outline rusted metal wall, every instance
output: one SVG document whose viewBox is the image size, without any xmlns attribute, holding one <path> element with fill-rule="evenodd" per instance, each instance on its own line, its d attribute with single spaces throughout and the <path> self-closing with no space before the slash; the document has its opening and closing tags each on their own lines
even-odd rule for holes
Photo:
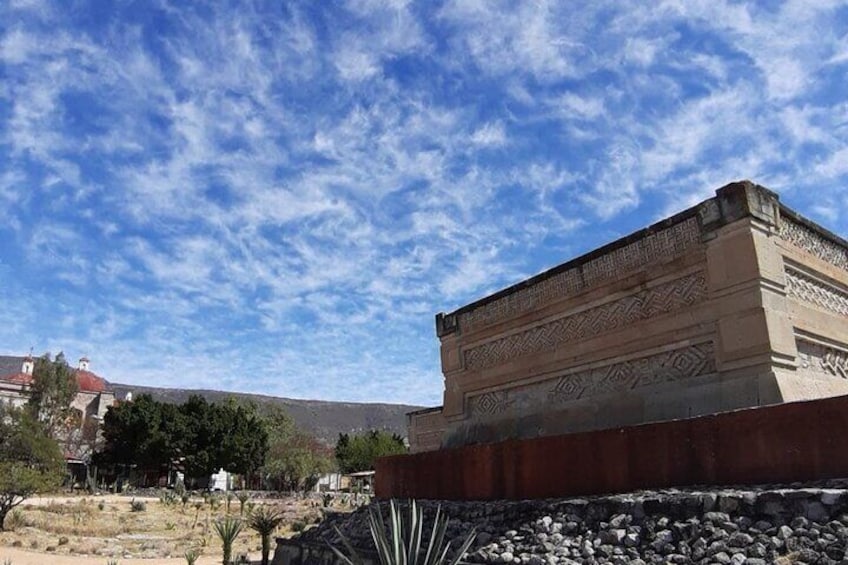
<svg viewBox="0 0 848 565">
<path fill-rule="evenodd" d="M 690 419 L 623 428 L 516 441 L 510 441 L 423 453 L 382 458 L 377 462 L 376 493 L 379 498 L 404 497 L 454 500 L 539 498 L 620 492 L 638 489 L 703 484 L 750 484 L 804 481 L 848 476 L 848 395 L 833 398 L 763 407 Z"/>
</svg>

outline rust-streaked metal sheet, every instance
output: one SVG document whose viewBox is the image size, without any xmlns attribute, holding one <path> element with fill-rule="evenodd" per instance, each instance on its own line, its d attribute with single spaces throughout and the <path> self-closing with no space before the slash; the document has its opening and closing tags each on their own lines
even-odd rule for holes
<svg viewBox="0 0 848 565">
<path fill-rule="evenodd" d="M 379 498 L 410 497 L 426 499 L 467 500 L 545 498 L 630 491 L 635 489 L 702 484 L 747 484 L 804 481 L 848 476 L 848 395 L 833 398 L 756 408 L 690 419 L 527 440 L 516 440 L 431 452 L 382 458 L 377 462 L 376 493 Z"/>
</svg>

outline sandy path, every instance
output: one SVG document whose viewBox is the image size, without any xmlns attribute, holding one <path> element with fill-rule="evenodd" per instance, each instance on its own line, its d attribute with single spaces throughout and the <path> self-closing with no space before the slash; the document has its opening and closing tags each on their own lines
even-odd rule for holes
<svg viewBox="0 0 848 565">
<path fill-rule="evenodd" d="M 103 556 L 76 556 L 60 555 L 49 553 L 37 553 L 16 548 L 2 547 L 0 551 L 0 564 L 6 559 L 10 559 L 13 565 L 106 565 L 110 558 Z M 186 560 L 182 558 L 124 559 L 119 557 L 118 561 L 119 565 L 184 565 Z M 202 556 L 197 562 L 198 565 L 221 565 L 221 555 Z M 259 555 L 250 555 L 254 563 L 259 563 Z"/>
</svg>

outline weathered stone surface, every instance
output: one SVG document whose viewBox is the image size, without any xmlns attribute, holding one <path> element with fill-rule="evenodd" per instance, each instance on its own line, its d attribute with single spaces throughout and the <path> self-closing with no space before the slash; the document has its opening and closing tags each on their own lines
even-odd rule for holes
<svg viewBox="0 0 848 565">
<path fill-rule="evenodd" d="M 536 501 L 442 502 L 442 511 L 452 518 L 446 535 L 454 547 L 474 527 L 479 534 L 465 561 L 475 563 L 530 565 L 545 565 L 621 563 L 719 563 L 733 565 L 761 565 L 793 553 L 801 563 L 839 563 L 845 560 L 848 546 L 848 501 L 846 484 L 835 482 L 826 489 L 813 487 L 788 489 L 730 489 L 707 491 L 664 491 L 582 499 L 542 500 Z M 278 551 L 280 557 L 275 564 L 302 565 L 321 562 L 316 557 L 327 550 L 327 543 L 340 545 L 333 526 L 339 528 L 357 547 L 368 548 L 371 543 L 367 522 L 367 508 L 349 515 L 329 515 L 321 525 L 302 534 L 296 542 L 312 548 L 305 563 L 291 558 L 292 550 Z M 717 499 L 750 500 L 730 512 L 704 512 L 685 502 L 712 493 Z M 789 500 L 794 511 L 771 516 L 761 513 L 768 505 L 761 502 L 774 500 L 777 493 L 782 500 Z M 619 512 L 623 500 L 639 503 L 648 510 L 639 516 Z M 422 501 L 426 524 L 431 520 L 438 502 Z M 825 512 L 818 520 L 807 516 L 810 505 L 819 505 Z M 824 495 L 831 504 L 821 503 Z"/>
</svg>

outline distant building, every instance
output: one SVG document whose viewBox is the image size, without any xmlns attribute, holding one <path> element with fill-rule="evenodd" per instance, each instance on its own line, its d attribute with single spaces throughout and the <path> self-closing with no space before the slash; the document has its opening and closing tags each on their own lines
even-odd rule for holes
<svg viewBox="0 0 848 565">
<path fill-rule="evenodd" d="M 78 391 L 70 407 L 78 412 L 79 429 L 73 430 L 68 438 L 60 438 L 64 446 L 66 459 L 70 462 L 81 462 L 86 461 L 96 440 L 100 425 L 108 407 L 114 404 L 115 396 L 109 389 L 108 382 L 90 370 L 90 359 L 82 357 L 75 372 L 78 387 Z M 0 356 L 0 401 L 15 406 L 22 406 L 28 401 L 32 385 L 35 360 L 30 354 L 26 356 Z"/>
</svg>

